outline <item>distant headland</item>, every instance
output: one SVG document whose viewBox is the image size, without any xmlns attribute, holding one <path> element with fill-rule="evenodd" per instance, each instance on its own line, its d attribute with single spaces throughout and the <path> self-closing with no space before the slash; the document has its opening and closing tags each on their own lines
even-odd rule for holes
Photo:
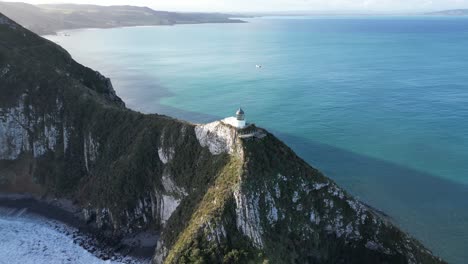
<svg viewBox="0 0 468 264">
<path fill-rule="evenodd" d="M 185 24 L 220 23 L 243 23 L 244 21 L 237 19 L 232 19 L 233 15 L 218 13 L 181 13 L 175 12 L 157 11 L 147 7 L 129 6 L 106 6 L 90 5 L 68 4 L 54 4 L 34 5 L 16 2 L 0 2 L 0 8 L 1 12 L 26 28 L 40 35 L 53 35 L 60 31 L 64 30 L 86 28 L 108 28 L 138 26 L 168 25 Z"/>
<path fill-rule="evenodd" d="M 426 15 L 434 15 L 451 16 L 468 16 L 468 9 L 454 9 L 452 10 L 446 10 L 434 12 L 427 13 Z"/>
</svg>

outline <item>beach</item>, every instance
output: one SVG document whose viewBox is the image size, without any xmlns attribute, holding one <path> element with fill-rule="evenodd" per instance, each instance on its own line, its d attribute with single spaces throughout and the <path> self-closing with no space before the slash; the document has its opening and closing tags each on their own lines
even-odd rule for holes
<svg viewBox="0 0 468 264">
<path fill-rule="evenodd" d="M 59 200 L 48 198 L 38 199 L 30 195 L 16 194 L 0 194 L 0 220 L 3 225 L 25 227 L 29 225 L 40 227 L 33 230 L 46 230 L 32 237 L 22 233 L 22 229 L 17 230 L 12 235 L 11 228 L 5 228 L 0 233 L 4 237 L 12 236 L 19 240 L 24 234 L 27 242 L 34 241 L 43 241 L 32 244 L 28 251 L 33 252 L 37 244 L 44 244 L 44 254 L 50 256 L 49 248 L 53 248 L 56 243 L 50 241 L 51 237 L 56 237 L 55 240 L 62 241 L 58 247 L 68 245 L 53 259 L 59 261 L 61 257 L 69 256 L 62 261 L 73 263 L 80 262 L 83 258 L 84 263 L 91 261 L 98 263 L 102 262 L 119 263 L 150 263 L 159 234 L 148 232 L 140 232 L 122 237 L 110 237 L 98 229 L 85 223 L 80 214 L 80 210 L 69 200 Z M 10 263 L 23 263 L 24 260 L 12 259 L 12 255 L 7 254 L 12 250 L 3 250 L 2 246 L 12 246 L 11 243 L 0 244 L 0 259 L 6 260 Z M 87 251 L 82 253 L 75 253 L 81 251 L 67 244 L 72 243 Z M 20 242 L 21 248 L 28 247 L 28 243 Z M 96 260 L 86 254 L 87 252 L 96 258 Z M 73 257 L 66 255 L 70 253 Z M 76 258 L 78 254 L 81 258 Z"/>
</svg>

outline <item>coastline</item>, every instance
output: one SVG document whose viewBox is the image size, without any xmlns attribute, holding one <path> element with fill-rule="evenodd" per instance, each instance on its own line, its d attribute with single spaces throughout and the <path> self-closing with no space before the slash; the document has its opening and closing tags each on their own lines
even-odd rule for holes
<svg viewBox="0 0 468 264">
<path fill-rule="evenodd" d="M 145 27 L 147 26 L 142 26 Z M 423 181 L 426 182 L 428 181 Z M 353 155 L 352 157 L 354 157 Z M 310 161 L 309 163 L 311 163 Z M 313 162 L 312 164 L 314 164 Z M 390 178 L 389 176 L 388 178 Z M 377 174 L 376 173 L 376 175 L 377 175 Z M 379 208 L 380 208 L 380 207 L 379 206 Z"/>
<path fill-rule="evenodd" d="M 131 25 L 115 25 L 117 26 L 110 25 L 99 27 L 87 27 L 67 28 L 45 31 L 41 33 L 35 33 L 38 35 L 46 39 L 49 36 L 57 36 L 62 35 L 76 31 L 87 30 L 113 29 L 122 28 L 128 28 L 151 27 L 169 26 L 192 25 L 215 24 L 230 24 L 249 23 L 249 22 L 241 19 L 235 18 L 230 18 L 225 21 L 214 22 L 216 21 L 204 22 L 191 22 L 183 23 L 161 24 L 153 24 Z"/>
<path fill-rule="evenodd" d="M 142 232 L 133 234 L 120 238 L 112 238 L 104 235 L 102 230 L 87 224 L 80 215 L 80 210 L 71 201 L 62 199 L 42 198 L 38 199 L 31 195 L 25 194 L 14 194 L 0 193 L 0 208 L 10 209 L 11 213 L 8 215 L 17 216 L 27 214 L 42 218 L 48 222 L 55 230 L 64 234 L 72 240 L 74 244 L 78 245 L 96 257 L 104 261 L 110 260 L 122 263 L 150 263 L 154 252 L 159 235 L 152 232 Z M 62 227 L 53 224 L 58 223 L 64 226 Z"/>
</svg>

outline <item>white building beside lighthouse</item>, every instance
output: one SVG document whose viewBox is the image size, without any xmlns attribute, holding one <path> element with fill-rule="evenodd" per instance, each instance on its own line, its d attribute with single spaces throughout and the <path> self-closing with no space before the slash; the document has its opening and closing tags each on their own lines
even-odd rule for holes
<svg viewBox="0 0 468 264">
<path fill-rule="evenodd" d="M 236 116 L 223 119 L 222 122 L 237 128 L 241 129 L 246 127 L 245 113 L 244 112 L 240 107 L 236 112 Z"/>
</svg>

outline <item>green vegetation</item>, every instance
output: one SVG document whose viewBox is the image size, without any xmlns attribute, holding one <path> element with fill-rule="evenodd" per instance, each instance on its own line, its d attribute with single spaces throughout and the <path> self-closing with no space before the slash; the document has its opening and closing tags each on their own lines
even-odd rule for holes
<svg viewBox="0 0 468 264">
<path fill-rule="evenodd" d="M 182 231 L 173 245 L 164 263 L 259 263 L 258 259 L 264 259 L 258 256 L 259 251 L 253 248 L 249 241 L 237 231 L 234 219 L 235 219 L 233 200 L 233 193 L 235 189 L 239 187 L 240 179 L 242 172 L 242 161 L 235 157 L 231 157 L 230 161 L 219 173 L 214 183 L 207 191 L 191 217 L 186 228 Z M 207 238 L 216 236 L 215 232 L 221 232 L 220 229 L 225 231 L 228 237 L 221 236 L 219 241 L 215 238 L 209 239 Z"/>
<path fill-rule="evenodd" d="M 370 209 L 359 203 L 318 171 L 309 166 L 288 147 L 269 133 L 263 138 L 236 142 L 239 153 L 214 155 L 198 141 L 194 125 L 160 115 L 146 115 L 127 109 L 115 93 L 109 80 L 72 60 L 68 53 L 56 45 L 33 34 L 0 15 L 0 120 L 24 146 L 9 144 L 8 149 L 22 151 L 14 160 L 0 160 L 0 190 L 46 194 L 73 199 L 86 213 L 88 221 L 113 237 L 143 229 L 162 232 L 160 242 L 167 250 L 166 263 L 428 263 L 443 263 L 421 245 Z M 239 226 L 250 228 L 248 233 Z"/>
</svg>

